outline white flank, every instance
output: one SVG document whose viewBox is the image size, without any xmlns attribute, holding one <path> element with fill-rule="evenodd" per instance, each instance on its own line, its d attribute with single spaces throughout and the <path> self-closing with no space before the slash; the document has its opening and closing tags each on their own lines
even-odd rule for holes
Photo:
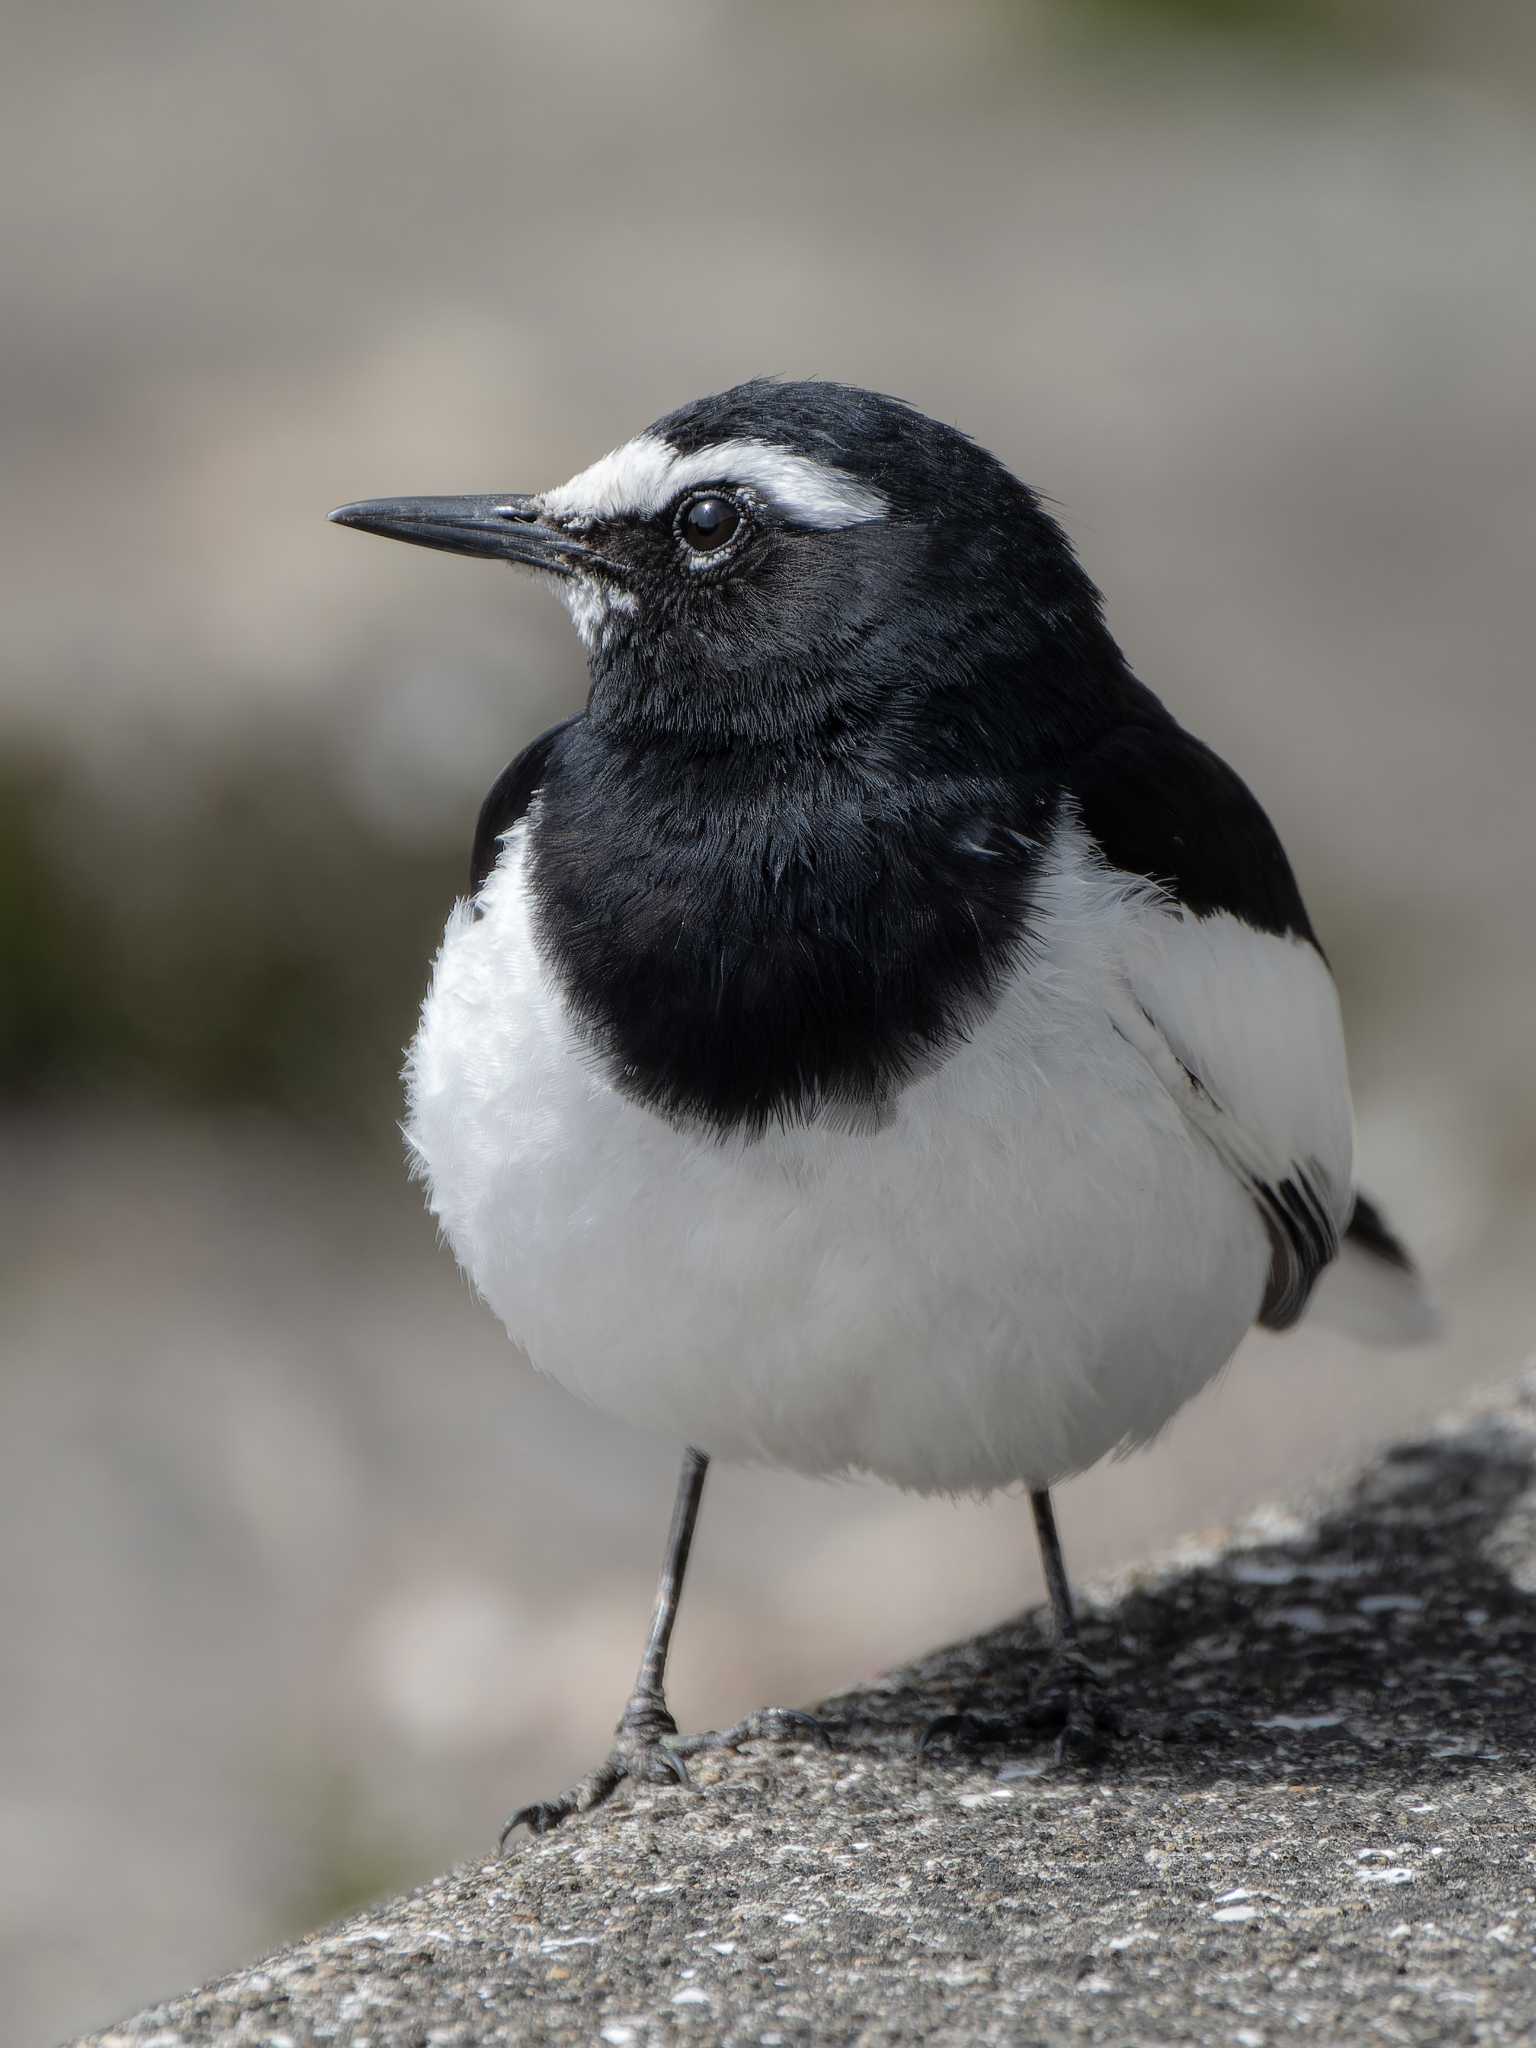
<svg viewBox="0 0 1536 2048">
<path fill-rule="evenodd" d="M 827 530 L 878 519 L 889 509 L 882 495 L 832 466 L 757 439 L 728 440 L 686 455 L 680 454 L 660 437 L 646 432 L 608 454 L 563 485 L 542 494 L 539 505 L 550 515 L 575 519 L 605 520 L 649 517 L 665 508 L 683 489 L 704 486 L 742 486 L 758 491 L 787 519 L 797 524 Z"/>
<path fill-rule="evenodd" d="M 1139 909 L 1126 934 L 1123 958 L 1124 999 L 1116 1006 L 1116 1024 L 1144 1056 L 1189 1120 L 1245 1183 L 1273 1186 L 1304 1172 L 1341 1236 L 1353 1209 L 1353 1121 L 1341 1014 L 1333 978 L 1317 949 L 1305 939 L 1263 933 L 1227 912 L 1198 916 L 1179 911 L 1154 884 L 1133 881 L 1098 864 L 1104 885 L 1132 890 Z M 1095 862 L 1091 841 L 1076 830 L 1077 871 L 1087 886 Z"/>
</svg>

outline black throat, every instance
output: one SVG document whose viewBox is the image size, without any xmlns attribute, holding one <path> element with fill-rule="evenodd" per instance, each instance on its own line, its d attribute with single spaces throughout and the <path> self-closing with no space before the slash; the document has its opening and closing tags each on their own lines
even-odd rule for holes
<svg viewBox="0 0 1536 2048">
<path fill-rule="evenodd" d="M 750 744 L 721 750 L 653 734 L 642 740 L 576 719 L 557 736 L 529 822 L 528 871 L 539 948 L 611 1080 L 632 1099 L 675 1122 L 754 1137 L 769 1126 L 825 1118 L 859 1128 L 879 1124 L 896 1092 L 945 1053 L 986 1014 L 1027 943 L 1033 875 L 1056 812 L 1054 792 L 946 764 L 944 747 L 923 749 L 921 772 L 865 744 Z"/>
</svg>

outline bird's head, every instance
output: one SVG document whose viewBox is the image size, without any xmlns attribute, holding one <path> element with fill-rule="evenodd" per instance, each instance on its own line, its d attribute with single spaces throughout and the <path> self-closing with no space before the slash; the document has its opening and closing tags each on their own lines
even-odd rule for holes
<svg viewBox="0 0 1536 2048">
<path fill-rule="evenodd" d="M 594 723 L 726 743 L 898 726 L 917 703 L 1007 692 L 1060 697 L 1062 671 L 1086 657 L 1119 662 L 1100 620 L 1097 595 L 1036 495 L 968 436 L 888 396 L 830 382 L 757 380 L 681 407 L 561 485 L 538 493 L 374 501 L 341 507 L 331 519 L 369 532 L 529 567 L 553 583 L 566 603 L 589 655 Z"/>
</svg>

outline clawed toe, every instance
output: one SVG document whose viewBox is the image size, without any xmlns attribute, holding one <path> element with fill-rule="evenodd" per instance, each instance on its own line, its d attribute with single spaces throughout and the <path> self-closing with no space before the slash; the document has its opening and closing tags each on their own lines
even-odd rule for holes
<svg viewBox="0 0 1536 2048">
<path fill-rule="evenodd" d="M 655 1736 L 642 1742 L 622 1738 L 619 1746 L 591 1773 L 553 1800 L 533 1802 L 519 1809 L 505 1823 L 498 1838 L 498 1853 L 504 1853 L 509 1839 L 519 1826 L 526 1826 L 532 1835 L 548 1834 L 574 1814 L 589 1811 L 606 1801 L 624 1780 L 634 1780 L 647 1783 L 691 1785 L 686 1765 L 665 1740 Z"/>
<path fill-rule="evenodd" d="M 1106 1695 L 1099 1674 L 1079 1655 L 1066 1654 L 1053 1661 L 1032 1692 L 1026 1715 L 1033 1725 L 1043 1730 L 1057 1728 L 1056 1759 L 1060 1765 L 1079 1765 L 1094 1762 L 1103 1754 L 1107 1739 L 1125 1734 L 1124 1718 Z"/>
<path fill-rule="evenodd" d="M 969 1709 L 958 1709 L 935 1717 L 926 1724 L 919 1736 L 917 1746 L 920 1754 L 926 1755 L 948 1741 L 961 1748 L 978 1747 L 1015 1738 L 1019 1734 L 1020 1724 L 1017 1720 L 981 1715 Z"/>
<path fill-rule="evenodd" d="M 1097 1762 L 1104 1754 L 1108 1737 L 1121 1731 L 1118 1718 L 1100 1703 L 1089 1699 L 1077 1698 L 1068 1702 L 1061 1717 L 1055 1748 L 1055 1761 L 1061 1767 L 1084 1766 Z"/>
<path fill-rule="evenodd" d="M 504 1854 L 509 1839 L 519 1826 L 526 1826 L 531 1834 L 540 1835 L 553 1831 L 569 1813 L 575 1810 L 573 1804 L 564 1798 L 555 1801 L 535 1802 L 518 1809 L 505 1823 L 498 1837 L 498 1854 Z"/>
<path fill-rule="evenodd" d="M 1084 1765 L 1097 1760 L 1104 1751 L 1106 1738 L 1125 1734 L 1125 1722 L 1117 1707 L 1106 1697 L 1097 1674 L 1080 1656 L 1065 1653 L 1053 1658 L 1034 1685 L 1023 1708 L 1013 1716 L 988 1716 L 963 1707 L 936 1717 L 925 1726 L 918 1740 L 919 1753 L 926 1756 L 944 1742 L 963 1748 L 1034 1741 L 1053 1731 L 1057 1733 L 1056 1760 L 1059 1765 Z"/>
<path fill-rule="evenodd" d="M 668 1746 L 681 1757 L 725 1749 L 736 1750 L 749 1741 L 781 1739 L 807 1739 L 828 1750 L 832 1747 L 831 1738 L 824 1724 L 814 1715 L 798 1710 L 774 1707 L 756 1711 L 725 1730 L 703 1732 L 679 1738 Z"/>
<path fill-rule="evenodd" d="M 747 1742 L 766 1739 L 811 1739 L 830 1749 L 831 1737 L 817 1717 L 797 1710 L 773 1708 L 759 1710 L 729 1728 L 683 1736 L 659 1732 L 660 1722 L 649 1723 L 643 1737 L 633 1733 L 632 1714 L 622 1723 L 619 1744 L 597 1769 L 555 1799 L 528 1803 L 509 1818 L 498 1837 L 498 1853 L 504 1853 L 509 1839 L 520 1825 L 536 1836 L 550 1833 L 573 1815 L 586 1812 L 605 1802 L 623 1781 L 693 1786 L 685 1758 L 715 1751 L 736 1750 Z"/>
</svg>

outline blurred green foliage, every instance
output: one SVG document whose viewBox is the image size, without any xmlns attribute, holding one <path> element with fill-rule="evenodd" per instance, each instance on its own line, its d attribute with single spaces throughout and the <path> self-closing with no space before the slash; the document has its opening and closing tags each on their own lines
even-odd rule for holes
<svg viewBox="0 0 1536 2048">
<path fill-rule="evenodd" d="M 1384 52 L 1411 39 L 1411 12 L 1368 0 L 1058 0 L 1057 20 L 1072 32 L 1102 46 L 1133 36 L 1143 43 L 1257 45 L 1272 54 L 1312 58 Z"/>
<path fill-rule="evenodd" d="M 74 933 L 74 945 L 83 942 L 86 926 L 48 847 L 53 834 L 49 821 L 64 812 L 57 777 L 46 768 L 10 763 L 0 766 L 0 1092 L 9 1099 L 32 1094 L 46 1075 L 72 1072 L 94 1063 L 92 1044 L 101 1023 L 100 1010 L 84 1002 L 78 967 L 64 934 Z"/>
<path fill-rule="evenodd" d="M 13 1104 L 94 1096 L 272 1111 L 394 1143 L 399 1069 L 446 909 L 463 882 L 465 844 L 422 847 L 392 836 L 347 806 L 323 768 L 302 769 L 274 743 L 269 757 L 247 752 L 197 776 L 195 801 L 153 809 L 85 783 L 50 761 L 12 761 L 0 770 L 0 1096 Z"/>
<path fill-rule="evenodd" d="M 1076 0 L 1081 11 L 1162 33 L 1236 35 L 1293 36 L 1337 29 L 1342 11 L 1327 0 Z"/>
</svg>

